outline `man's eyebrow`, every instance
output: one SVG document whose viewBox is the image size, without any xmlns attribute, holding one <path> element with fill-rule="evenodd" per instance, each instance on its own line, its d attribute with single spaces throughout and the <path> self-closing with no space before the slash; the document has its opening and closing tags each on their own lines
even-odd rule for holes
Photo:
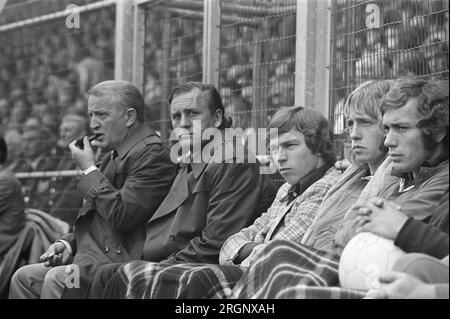
<svg viewBox="0 0 450 319">
<path fill-rule="evenodd" d="M 196 110 L 197 108 L 195 105 L 193 106 L 189 106 L 183 109 L 183 111 L 185 111 Z"/>
<path fill-rule="evenodd" d="M 96 109 L 88 110 L 88 113 L 102 112 L 106 112 L 107 110 L 104 108 L 98 108 Z"/>
<path fill-rule="evenodd" d="M 198 109 L 194 106 L 190 107 L 188 107 L 181 109 L 179 109 L 171 111 L 171 114 L 179 113 L 189 111 L 196 110 Z"/>
<path fill-rule="evenodd" d="M 277 144 L 286 144 L 295 143 L 299 143 L 298 139 L 293 138 L 291 139 L 281 140 L 281 141 L 279 140 Z"/>
<path fill-rule="evenodd" d="M 393 127 L 400 126 L 411 126 L 415 125 L 409 122 L 395 121 L 394 122 L 388 123 L 383 123 L 384 126 L 395 126 Z"/>
<path fill-rule="evenodd" d="M 188 103 L 189 101 L 191 104 L 193 100 L 194 102 L 194 98 L 192 97 L 176 97 L 172 102 L 171 104 Z"/>
<path fill-rule="evenodd" d="M 356 117 L 355 115 L 354 120 L 358 121 L 359 120 L 373 121 L 377 121 L 369 116 L 359 115 L 357 116 Z"/>
</svg>

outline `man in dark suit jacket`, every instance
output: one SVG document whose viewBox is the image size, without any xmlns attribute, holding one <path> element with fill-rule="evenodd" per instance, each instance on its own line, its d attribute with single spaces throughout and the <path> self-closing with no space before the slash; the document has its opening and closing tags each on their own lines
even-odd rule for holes
<svg viewBox="0 0 450 319">
<path fill-rule="evenodd" d="M 85 202 L 79 211 L 75 224 L 75 232 L 54 243 L 40 258 L 43 263 L 22 267 L 14 274 L 10 288 L 10 298 L 61 298 L 63 294 L 67 297 L 83 297 L 97 268 L 102 265 L 113 262 L 117 263 L 140 258 L 145 237 L 145 222 L 149 220 L 166 195 L 173 181 L 176 166 L 170 161 L 169 154 L 154 131 L 143 123 L 144 117 L 144 100 L 138 89 L 127 81 L 104 81 L 95 86 L 88 92 L 88 108 L 91 130 L 98 136 L 92 144 L 110 152 L 98 168 L 95 164 L 93 151 L 86 136 L 83 141 L 83 148 L 79 148 L 74 142 L 70 144 L 73 159 L 84 173 L 79 184 L 78 188 Z"/>
<path fill-rule="evenodd" d="M 181 263 L 189 262 L 196 263 L 218 263 L 220 249 L 224 241 L 230 236 L 249 225 L 270 206 L 276 194 L 276 189 L 269 175 L 261 174 L 259 162 L 251 160 L 247 150 L 242 154 L 238 154 L 235 139 L 226 138 L 225 129 L 231 126 L 231 119 L 225 117 L 221 98 L 214 86 L 195 82 L 188 82 L 175 88 L 169 98 L 171 117 L 173 128 L 172 138 L 176 138 L 178 142 L 171 150 L 172 159 L 182 150 L 181 164 L 171 190 L 157 210 L 147 223 L 143 259 L 147 261 Z M 121 265 L 106 265 L 97 272 L 90 297 L 99 298 L 104 286 Z M 200 140 L 198 135 L 208 129 L 217 134 L 212 140 Z M 226 152 L 231 149 L 236 149 L 236 152 Z"/>
</svg>

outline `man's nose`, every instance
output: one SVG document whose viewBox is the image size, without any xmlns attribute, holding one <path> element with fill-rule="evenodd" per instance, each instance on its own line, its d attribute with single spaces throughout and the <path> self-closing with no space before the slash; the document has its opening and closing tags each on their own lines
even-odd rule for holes
<svg viewBox="0 0 450 319">
<path fill-rule="evenodd" d="M 395 133 L 390 130 L 386 133 L 386 134 L 384 142 L 384 145 L 389 148 L 396 147 L 398 144 L 397 140 L 395 136 Z"/>
<path fill-rule="evenodd" d="M 287 154 L 285 149 L 284 148 L 280 147 L 277 152 L 277 157 L 276 159 L 278 163 L 282 163 L 286 161 L 287 159 Z"/>
<path fill-rule="evenodd" d="M 182 115 L 180 121 L 180 127 L 183 128 L 189 129 L 192 125 L 192 122 L 190 117 L 186 115 Z"/>
<path fill-rule="evenodd" d="M 95 118 L 96 117 L 93 117 L 90 122 L 90 128 L 93 130 L 99 128 L 100 124 L 99 123 Z"/>
<path fill-rule="evenodd" d="M 355 123 L 350 129 L 350 139 L 352 140 L 356 140 L 361 139 L 361 132 L 359 128 Z"/>
</svg>

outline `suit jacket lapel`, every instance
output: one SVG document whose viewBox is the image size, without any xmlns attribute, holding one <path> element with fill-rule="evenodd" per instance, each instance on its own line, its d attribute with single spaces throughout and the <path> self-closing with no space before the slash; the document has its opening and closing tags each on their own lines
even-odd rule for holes
<svg viewBox="0 0 450 319">
<path fill-rule="evenodd" d="M 148 223 L 150 223 L 154 220 L 173 212 L 179 208 L 186 200 L 189 196 L 189 181 L 192 189 L 195 193 L 195 188 L 198 180 L 205 170 L 209 162 L 212 162 L 212 157 L 208 159 L 208 163 L 191 163 L 190 165 L 192 169 L 189 176 L 188 176 L 186 167 L 180 169 L 170 191 L 164 200 Z M 222 147 L 222 144 L 219 145 Z M 190 178 L 190 181 L 187 179 Z"/>
<path fill-rule="evenodd" d="M 113 184 L 115 172 L 116 170 L 116 166 L 113 161 L 111 157 L 111 154 L 110 154 L 106 156 L 105 157 L 100 167 L 100 170 L 103 174 L 108 180 L 109 182 Z"/>
<path fill-rule="evenodd" d="M 299 198 L 296 198 L 288 205 L 284 208 L 282 213 L 277 217 L 276 222 L 272 224 L 272 228 L 271 226 L 266 237 L 266 240 L 270 240 L 273 235 L 274 231 L 278 228 L 281 222 L 285 216 L 290 210 L 292 206 L 297 200 Z"/>
<path fill-rule="evenodd" d="M 189 194 L 188 187 L 187 168 L 182 168 L 178 173 L 174 181 L 171 189 L 149 222 L 166 215 L 174 211 L 188 198 Z"/>
</svg>

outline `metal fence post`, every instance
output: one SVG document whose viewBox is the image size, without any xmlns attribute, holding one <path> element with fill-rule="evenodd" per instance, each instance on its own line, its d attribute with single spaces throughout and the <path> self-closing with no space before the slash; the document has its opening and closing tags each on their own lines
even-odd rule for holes
<svg viewBox="0 0 450 319">
<path fill-rule="evenodd" d="M 0 16 L 2 12 L 2 11 L 8 0 L 0 0 Z"/>
<path fill-rule="evenodd" d="M 116 31 L 115 38 L 116 36 L 115 47 L 115 69 L 114 78 L 117 80 L 122 80 L 133 81 L 133 52 L 134 34 L 133 29 L 134 25 L 134 21 L 133 1 L 125 0 L 116 0 Z"/>
<path fill-rule="evenodd" d="M 220 35 L 220 19 L 221 13 L 219 0 L 204 0 L 204 32 L 203 39 L 204 37 L 203 56 L 203 82 L 210 83 L 217 87 L 219 84 L 219 57 Z"/>
<path fill-rule="evenodd" d="M 163 14 L 162 42 L 162 61 L 169 61 L 170 53 L 169 41 L 170 35 L 170 14 L 168 10 L 164 10 L 162 14 Z M 168 63 L 163 63 L 161 71 L 161 80 L 162 84 L 161 93 L 164 98 L 167 98 L 170 92 L 170 72 Z M 169 140 L 169 131 L 167 125 L 163 124 L 167 119 L 169 117 L 167 108 L 163 103 L 161 110 L 160 116 L 161 128 L 161 137 L 165 140 Z"/>
<path fill-rule="evenodd" d="M 134 28 L 133 51 L 134 54 L 133 59 L 133 82 L 144 94 L 144 67 L 145 33 L 145 11 L 142 7 L 135 3 L 134 10 Z"/>
<path fill-rule="evenodd" d="M 314 107 L 323 114 L 328 117 L 328 78 L 327 67 L 329 63 L 329 46 L 328 39 L 329 27 L 328 0 L 297 0 L 296 64 L 295 73 L 295 105 Z"/>
<path fill-rule="evenodd" d="M 317 0 L 317 6 L 316 32 L 315 37 L 316 41 L 315 76 L 315 81 L 314 85 L 316 94 L 314 96 L 314 107 L 320 110 L 323 115 L 329 119 L 330 111 L 330 74 L 331 52 L 331 11 L 330 9 L 332 0 Z"/>
</svg>

